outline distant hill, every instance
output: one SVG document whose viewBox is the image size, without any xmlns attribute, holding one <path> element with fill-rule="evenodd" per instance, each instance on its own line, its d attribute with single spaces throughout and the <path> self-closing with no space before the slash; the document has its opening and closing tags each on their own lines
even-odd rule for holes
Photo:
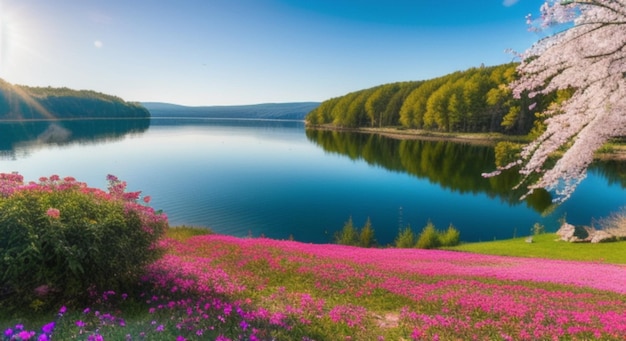
<svg viewBox="0 0 626 341">
<path fill-rule="evenodd" d="M 195 107 L 156 102 L 143 102 L 142 104 L 150 113 L 153 118 L 164 117 L 213 118 L 259 119 L 301 120 L 310 112 L 319 106 L 319 102 L 270 103 L 247 105 L 219 106 L 201 106 Z"/>
<path fill-rule="evenodd" d="M 87 90 L 74 90 L 66 88 L 36 87 L 13 85 L 0 78 L 0 120 L 10 120 L 14 121 L 27 120 L 79 119 L 92 118 L 149 118 L 150 113 L 138 103 L 127 102 L 118 97 Z"/>
</svg>

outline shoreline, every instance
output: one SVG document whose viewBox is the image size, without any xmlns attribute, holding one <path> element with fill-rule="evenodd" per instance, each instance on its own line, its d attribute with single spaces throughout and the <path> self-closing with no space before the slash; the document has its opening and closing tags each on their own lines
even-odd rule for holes
<svg viewBox="0 0 626 341">
<path fill-rule="evenodd" d="M 513 135 L 506 135 L 499 133 L 450 133 L 431 131 L 420 129 L 413 129 L 394 127 L 382 127 L 378 128 L 370 127 L 339 127 L 331 125 L 310 125 L 305 123 L 305 129 L 333 131 L 375 134 L 398 140 L 448 141 L 458 143 L 464 143 L 483 146 L 494 146 L 499 142 L 505 141 L 523 144 L 531 141 L 527 136 Z M 596 152 L 595 159 L 603 161 L 626 161 L 626 144 L 620 143 L 611 145 L 609 150 Z"/>
<path fill-rule="evenodd" d="M 462 143 L 468 143 L 478 145 L 482 145 L 495 146 L 496 142 L 507 141 L 523 143 L 529 140 L 524 136 L 509 136 L 498 133 L 450 133 L 431 131 L 420 129 L 412 129 L 396 127 L 382 127 L 378 128 L 372 127 L 359 127 L 355 128 L 349 127 L 339 127 L 331 125 L 312 125 L 306 124 L 305 129 L 336 131 L 374 134 L 376 134 L 398 140 L 415 140 L 438 141 L 448 141 Z"/>
</svg>

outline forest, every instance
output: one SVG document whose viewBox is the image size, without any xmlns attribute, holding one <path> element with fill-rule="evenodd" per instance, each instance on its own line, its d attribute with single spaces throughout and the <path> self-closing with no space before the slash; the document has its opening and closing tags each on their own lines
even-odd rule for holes
<svg viewBox="0 0 626 341">
<path fill-rule="evenodd" d="M 494 132 L 515 135 L 529 134 L 535 125 L 536 115 L 547 107 L 557 96 L 552 95 L 529 99 L 525 95 L 520 99 L 514 98 L 508 84 L 518 77 L 516 72 L 517 62 L 495 66 L 472 68 L 429 80 L 391 83 L 349 93 L 323 102 L 306 116 L 307 124 L 311 126 L 327 125 L 345 128 L 372 127 L 383 127 L 390 126 L 448 132 Z M 536 102 L 537 106 L 530 106 Z"/>
<path fill-rule="evenodd" d="M 74 90 L 66 88 L 40 87 L 34 87 L 14 85 L 0 79 L 0 120 L 47 120 L 56 119 L 109 118 L 150 118 L 150 112 L 138 103 L 127 102 L 118 97 L 87 90 Z"/>
</svg>

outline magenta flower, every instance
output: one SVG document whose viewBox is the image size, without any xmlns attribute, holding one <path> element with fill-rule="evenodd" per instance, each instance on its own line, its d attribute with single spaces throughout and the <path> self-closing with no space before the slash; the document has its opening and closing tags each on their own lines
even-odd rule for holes
<svg viewBox="0 0 626 341">
<path fill-rule="evenodd" d="M 35 332 L 33 331 L 27 331 L 23 330 L 16 335 L 20 340 L 30 340 L 35 334 Z"/>
<path fill-rule="evenodd" d="M 10 328 L 9 328 L 4 331 L 4 333 L 5 337 L 10 338 L 13 334 L 14 333 L 12 329 Z"/>
<path fill-rule="evenodd" d="M 90 341 L 102 341 L 104 340 L 103 336 L 99 334 L 94 334 L 96 335 L 90 335 L 87 340 Z"/>
<path fill-rule="evenodd" d="M 55 327 L 55 322 L 51 322 L 47 324 L 46 324 L 42 327 L 42 331 L 46 334 L 51 334 L 53 331 Z"/>
<path fill-rule="evenodd" d="M 240 326 L 243 331 L 246 331 L 249 326 L 249 324 L 244 320 L 243 319 L 240 323 Z"/>
<path fill-rule="evenodd" d="M 60 212 L 58 209 L 54 208 L 49 208 L 46 213 L 48 216 L 54 219 L 58 219 L 60 216 Z"/>
</svg>

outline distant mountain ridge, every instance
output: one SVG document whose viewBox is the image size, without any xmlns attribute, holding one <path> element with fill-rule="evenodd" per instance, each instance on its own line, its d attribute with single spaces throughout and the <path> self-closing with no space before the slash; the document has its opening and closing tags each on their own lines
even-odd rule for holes
<svg viewBox="0 0 626 341">
<path fill-rule="evenodd" d="M 319 106 L 320 102 L 302 102 L 280 103 L 268 103 L 248 105 L 216 106 L 187 106 L 158 102 L 143 102 L 142 104 L 150 113 L 153 118 L 175 117 L 180 118 L 184 117 L 189 118 L 222 118 L 245 119 L 267 119 L 290 120 L 303 120 L 307 114 Z"/>
</svg>

